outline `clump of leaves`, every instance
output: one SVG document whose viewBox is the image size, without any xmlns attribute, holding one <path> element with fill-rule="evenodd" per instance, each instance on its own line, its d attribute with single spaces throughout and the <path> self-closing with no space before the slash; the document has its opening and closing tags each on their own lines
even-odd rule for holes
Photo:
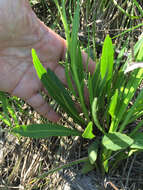
<svg viewBox="0 0 143 190">
<path fill-rule="evenodd" d="M 65 30 L 66 38 L 68 47 L 67 48 L 67 58 L 64 64 L 68 87 L 70 87 L 67 90 L 51 69 L 46 70 L 40 62 L 34 49 L 32 49 L 32 54 L 34 66 L 40 79 L 50 95 L 69 116 L 72 117 L 74 122 L 79 124 L 82 127 L 83 131 L 79 131 L 75 129 L 69 129 L 64 126 L 49 123 L 43 125 L 39 124 L 26 126 L 17 126 L 12 129 L 13 132 L 24 136 L 36 138 L 45 138 L 51 136 L 63 136 L 76 135 L 85 138 L 92 139 L 92 143 L 89 145 L 88 152 L 88 159 L 83 159 L 85 163 L 82 172 L 85 173 L 97 167 L 98 166 L 101 170 L 103 174 L 107 173 L 109 169 L 117 167 L 118 162 L 130 156 L 135 152 L 143 151 L 143 134 L 140 130 L 143 124 L 142 118 L 135 127 L 127 130 L 127 126 L 132 123 L 143 115 L 143 88 L 135 98 L 135 94 L 143 78 L 143 69 L 135 67 L 135 70 L 128 67 L 128 65 L 125 71 L 125 66 L 121 66 L 115 65 L 114 58 L 114 50 L 112 41 L 109 35 L 106 36 L 103 46 L 101 58 L 96 64 L 95 70 L 92 76 L 83 66 L 82 61 L 82 54 L 78 37 L 80 6 L 79 1 L 76 2 L 74 14 L 72 21 L 72 30 L 70 33 L 70 27 L 67 21 L 65 10 L 65 4 L 64 0 L 62 2 L 62 6 L 60 6 L 57 0 L 54 0 L 57 6 L 61 16 Z M 136 61 L 142 62 L 143 58 L 143 38 L 135 45 L 135 55 Z M 84 90 L 85 85 L 87 85 L 89 96 L 89 106 L 86 105 Z M 73 95 L 79 103 L 83 114 L 80 114 L 75 105 L 73 99 Z M 135 99 L 133 104 L 130 104 L 133 98 Z M 100 132 L 101 136 L 97 136 L 99 130 Z M 73 83 L 76 87 L 77 91 L 76 93 Z M 110 159 L 114 154 L 114 160 Z M 87 68 L 88 66 L 88 59 L 87 61 Z M 93 128 L 95 132 L 93 135 Z M 131 72 L 127 71 L 134 70 Z"/>
</svg>

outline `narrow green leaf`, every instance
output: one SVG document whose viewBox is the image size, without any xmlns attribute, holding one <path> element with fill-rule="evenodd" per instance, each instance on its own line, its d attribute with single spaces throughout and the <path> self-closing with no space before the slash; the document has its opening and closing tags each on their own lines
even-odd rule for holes
<svg viewBox="0 0 143 190">
<path fill-rule="evenodd" d="M 134 48 L 134 56 L 136 61 L 141 61 L 140 60 L 140 56 L 139 55 L 139 60 L 138 59 L 138 55 L 140 54 L 138 54 L 140 50 L 143 50 L 141 48 L 143 43 L 143 39 L 142 34 L 139 39 L 135 45 Z M 127 69 L 128 71 L 129 63 L 131 63 L 132 59 L 132 54 L 131 52 L 128 56 L 128 58 L 123 67 L 123 70 L 126 72 Z"/>
<path fill-rule="evenodd" d="M 92 131 L 93 131 L 93 123 L 91 122 L 89 122 L 87 126 L 82 135 L 83 138 L 92 139 L 95 137 L 95 136 Z"/>
<path fill-rule="evenodd" d="M 75 56 L 77 52 L 76 53 L 77 49 L 77 41 L 79 26 L 80 22 L 79 24 L 80 19 L 79 21 L 80 16 L 79 15 L 80 13 L 79 0 L 77 0 L 77 4 L 74 11 L 74 15 L 72 25 L 72 29 L 71 40 L 72 38 L 71 43 L 72 43 L 70 47 L 72 51 L 73 52 L 70 52 L 74 54 L 71 54 L 71 58 L 74 65 L 75 67 L 76 65 L 74 61 L 76 58 Z"/>
<path fill-rule="evenodd" d="M 101 81 L 100 72 L 100 63 L 98 62 L 97 61 L 95 71 L 93 75 L 92 74 L 92 79 L 93 93 L 93 97 L 98 97 L 98 93 L 99 93 L 98 89 L 100 81 Z"/>
<path fill-rule="evenodd" d="M 143 26 L 143 23 L 141 23 L 128 29 L 121 33 L 121 32 L 117 35 L 111 38 L 114 39 L 126 34 L 128 32 L 130 32 L 134 30 Z"/>
<path fill-rule="evenodd" d="M 134 70 L 138 68 L 143 68 L 143 38 L 140 40 L 139 40 L 138 44 L 137 42 L 134 48 L 135 53 L 136 61 L 131 64 L 131 63 L 127 65 L 127 67 L 124 72 L 127 73 Z"/>
<path fill-rule="evenodd" d="M 88 77 L 88 84 L 89 98 L 90 104 L 92 107 L 93 98 L 94 100 L 93 91 L 93 87 L 91 74 L 89 72 Z"/>
<path fill-rule="evenodd" d="M 134 143 L 130 146 L 130 148 L 135 149 L 139 149 L 143 150 L 143 133 L 139 132 L 136 133 L 132 136 L 130 136 L 134 139 Z"/>
<path fill-rule="evenodd" d="M 74 165 L 80 164 L 84 162 L 87 162 L 88 161 L 88 157 L 85 157 L 77 160 L 75 160 L 71 162 L 58 167 L 50 170 L 46 172 L 45 172 L 41 175 L 38 176 L 39 179 L 43 179 L 48 176 L 48 175 L 56 172 L 62 169 L 70 167 Z"/>
<path fill-rule="evenodd" d="M 76 60 L 77 64 L 76 62 L 78 77 L 80 82 L 81 81 L 82 82 L 84 78 L 84 72 L 85 74 L 84 70 L 82 58 L 81 50 L 79 44 L 77 45 Z"/>
<path fill-rule="evenodd" d="M 12 126 L 12 124 L 11 120 L 9 116 L 9 112 L 8 108 L 9 104 L 8 99 L 5 94 L 5 93 L 0 91 L 0 101 L 2 102 L 2 106 L 4 115 L 5 120 L 6 118 L 5 122 L 7 119 L 7 123 L 10 125 L 8 126 Z"/>
<path fill-rule="evenodd" d="M 69 62 L 68 64 L 69 60 L 68 62 L 68 57 L 66 57 L 65 69 L 65 73 L 66 79 L 68 86 L 69 89 L 76 98 L 77 98 L 77 95 L 73 86 L 72 77 L 71 69 L 70 66 L 71 66 Z"/>
<path fill-rule="evenodd" d="M 140 3 L 139 4 L 137 0 L 133 0 L 133 1 L 135 5 L 138 9 L 138 10 L 140 13 L 140 14 L 142 17 L 143 19 L 143 9 Z"/>
<path fill-rule="evenodd" d="M 63 85 L 56 75 L 55 76 L 54 72 L 49 69 L 47 70 L 47 74 L 44 74 L 41 79 L 41 80 L 45 87 L 48 91 L 49 95 L 56 100 L 56 101 L 63 109 L 68 114 L 74 119 L 74 121 L 78 122 L 80 124 L 84 124 L 84 120 L 80 117 L 78 112 L 72 99 L 68 91 Z"/>
<path fill-rule="evenodd" d="M 77 0 L 74 9 L 74 15 L 72 25 L 71 39 L 71 43 L 69 45 L 68 49 L 70 53 L 71 63 L 71 67 L 73 74 L 73 79 L 77 88 L 77 90 L 79 97 L 79 101 L 81 105 L 82 110 L 88 122 L 90 121 L 89 115 L 87 107 L 85 103 L 84 92 L 83 87 L 84 89 L 83 81 L 84 83 L 83 78 L 84 74 L 82 62 L 81 50 L 80 49 L 78 37 L 78 32 L 80 24 L 80 4 L 79 0 Z"/>
<path fill-rule="evenodd" d="M 97 98 L 94 98 L 94 100 L 92 106 L 92 116 L 95 124 L 102 133 L 105 134 L 105 132 L 103 128 L 101 126 L 98 120 L 97 113 L 98 109 L 97 102 Z"/>
<path fill-rule="evenodd" d="M 116 117 L 115 116 L 115 112 L 118 98 L 118 89 L 116 89 L 115 94 L 112 96 L 110 105 L 109 110 L 109 112 L 112 118 Z"/>
<path fill-rule="evenodd" d="M 62 22 L 64 26 L 66 39 L 68 48 L 71 41 L 70 38 L 70 31 L 69 26 L 67 20 L 65 8 L 65 0 L 62 0 L 62 5 L 59 5 L 59 4 L 58 0 L 54 0 L 54 2 L 57 7 L 61 17 Z"/>
<path fill-rule="evenodd" d="M 139 52 L 138 52 L 136 60 L 139 61 L 137 62 L 143 61 L 143 41 L 140 47 Z"/>
<path fill-rule="evenodd" d="M 95 141 L 89 146 L 88 151 L 88 155 L 90 163 L 93 164 L 96 162 L 97 157 L 98 153 L 99 143 L 98 141 Z"/>
<path fill-rule="evenodd" d="M 83 167 L 81 171 L 82 174 L 86 174 L 94 169 L 96 166 L 91 164 L 89 160 L 86 162 L 85 162 Z"/>
<path fill-rule="evenodd" d="M 138 95 L 135 101 L 134 102 L 134 103 L 128 111 L 128 113 L 127 113 L 125 118 L 120 126 L 119 132 L 122 132 L 127 125 L 129 122 L 130 124 L 130 119 L 131 121 L 133 114 L 134 116 L 134 112 L 136 109 L 137 108 L 141 105 L 142 109 L 143 108 L 142 104 L 143 96 L 143 88 Z"/>
<path fill-rule="evenodd" d="M 114 151 L 119 151 L 117 150 L 125 149 L 131 145 L 133 144 L 134 140 L 128 136 L 124 134 L 117 132 L 112 132 L 114 133 L 110 133 L 105 135 L 104 136 L 102 140 L 102 144 L 106 147 L 106 149 Z"/>
<path fill-rule="evenodd" d="M 14 124 L 17 125 L 19 125 L 19 122 L 16 114 L 14 109 L 13 109 L 11 105 L 8 105 L 8 109 L 9 113 L 13 119 L 14 120 Z"/>
<path fill-rule="evenodd" d="M 77 88 L 77 90 L 79 97 L 79 101 L 81 105 L 82 110 L 86 119 L 89 121 L 91 121 L 90 120 L 87 107 L 86 107 L 83 90 L 83 81 L 80 81 L 80 77 L 83 77 L 83 72 L 81 72 L 83 68 L 83 66 L 81 66 L 82 62 L 81 59 L 82 58 L 79 52 L 78 51 L 80 50 L 78 40 L 78 32 L 80 24 L 80 4 L 79 0 L 74 4 L 74 15 L 72 21 L 72 33 L 70 30 L 68 26 L 67 21 L 65 7 L 65 0 L 62 0 L 62 4 L 61 8 L 57 0 L 54 0 L 54 1 L 57 6 L 61 16 L 64 26 L 67 43 L 67 51 L 69 52 L 71 61 L 72 78 L 74 81 Z M 72 92 L 74 92 L 70 79 L 68 75 L 69 74 L 67 68 L 66 69 L 66 77 L 68 81 L 68 84 L 72 90 Z M 80 65 L 81 67 L 79 69 L 79 63 Z M 70 35 L 71 32 L 71 37 Z M 80 69 L 80 73 L 79 71 Z"/>
<path fill-rule="evenodd" d="M 32 48 L 32 53 L 33 63 L 36 70 L 37 74 L 40 80 L 42 77 L 42 75 L 46 73 L 47 71 L 46 70 L 42 65 L 37 55 L 35 50 L 33 49 Z"/>
<path fill-rule="evenodd" d="M 8 119 L 7 119 L 2 115 L 0 113 L 0 120 L 1 120 L 7 125 L 8 125 L 10 128 L 11 124 Z"/>
<path fill-rule="evenodd" d="M 131 14 L 130 14 L 124 9 L 120 6 L 116 0 L 112 0 L 115 6 L 125 15 L 131 19 L 138 19 L 142 17 L 143 16 L 135 16 Z"/>
<path fill-rule="evenodd" d="M 134 134 L 138 132 L 141 127 L 142 129 L 143 123 L 143 119 L 142 119 L 131 132 L 130 134 L 131 138 L 133 135 L 136 135 Z"/>
<path fill-rule="evenodd" d="M 105 39 L 102 51 L 101 60 L 100 70 L 101 72 L 101 78 L 103 79 L 105 76 L 107 72 L 107 80 L 110 80 L 112 77 L 113 63 L 114 59 L 113 55 L 114 57 L 114 52 L 111 38 L 110 38 L 108 34 Z"/>
<path fill-rule="evenodd" d="M 108 74 L 107 72 L 102 80 L 101 81 L 101 77 L 99 82 L 98 85 L 98 90 L 97 95 L 99 101 L 99 99 L 103 100 L 103 96 L 105 96 L 105 93 L 109 93 L 107 92 L 108 90 L 108 85 L 107 78 Z M 102 102 L 101 103 L 102 105 Z"/>
<path fill-rule="evenodd" d="M 12 132 L 19 134 L 22 136 L 34 138 L 45 138 L 53 136 L 80 136 L 81 134 L 81 133 L 74 129 L 74 130 L 57 124 L 53 124 L 50 123 L 46 124 L 37 124 L 27 125 L 27 126 L 25 125 L 17 126 L 12 129 Z"/>
<path fill-rule="evenodd" d="M 143 69 L 138 69 L 136 70 L 135 70 L 131 73 L 130 74 L 129 78 L 126 78 L 127 82 L 127 84 L 121 85 L 119 92 L 119 94 L 120 102 L 119 101 L 117 106 L 118 110 L 116 117 L 116 120 L 110 129 L 110 132 L 116 131 L 120 122 L 121 122 L 124 117 L 125 112 L 126 113 L 128 106 L 134 95 L 142 80 L 143 76 Z M 121 101 L 122 103 L 121 105 L 120 103 Z"/>
<path fill-rule="evenodd" d="M 41 81 L 51 97 L 61 106 L 64 111 L 74 119 L 74 121 L 80 124 L 84 124 L 84 120 L 80 117 L 73 101 L 68 91 L 64 86 L 62 83 L 55 74 L 55 73 L 48 68 L 46 72 L 46 70 L 42 65 L 37 55 L 36 56 L 36 52 L 33 48 L 32 51 L 33 63 L 36 70 L 38 76 Z"/>
</svg>

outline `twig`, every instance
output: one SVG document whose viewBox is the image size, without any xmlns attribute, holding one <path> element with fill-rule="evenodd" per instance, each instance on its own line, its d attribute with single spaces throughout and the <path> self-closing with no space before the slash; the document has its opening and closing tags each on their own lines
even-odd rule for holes
<svg viewBox="0 0 143 190">
<path fill-rule="evenodd" d="M 105 186 L 106 189 L 108 184 L 115 190 L 120 190 L 110 181 L 108 182 L 106 182 L 104 186 Z"/>
</svg>

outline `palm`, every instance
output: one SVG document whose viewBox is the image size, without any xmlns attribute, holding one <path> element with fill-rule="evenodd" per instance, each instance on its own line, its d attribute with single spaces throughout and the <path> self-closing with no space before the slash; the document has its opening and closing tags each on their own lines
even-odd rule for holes
<svg viewBox="0 0 143 190">
<path fill-rule="evenodd" d="M 14 0 L 0 0 L 0 90 L 7 92 L 11 94 L 19 97 L 25 100 L 39 112 L 43 115 L 48 115 L 49 107 L 44 101 L 42 97 L 39 93 L 42 89 L 42 86 L 36 75 L 32 62 L 31 53 L 31 47 L 36 49 L 41 60 L 45 65 L 45 67 L 50 67 L 54 70 L 60 71 L 57 64 L 63 53 L 64 49 L 64 40 L 55 34 L 49 29 L 44 26 L 36 17 L 25 0 L 21 1 L 17 0 L 13 1 Z M 54 120 L 54 119 L 49 117 L 49 119 Z M 56 119 L 55 115 L 52 116 Z M 53 37 L 56 40 L 52 40 Z"/>
<path fill-rule="evenodd" d="M 31 9 L 27 0 L 0 0 L 0 91 L 3 91 L 19 97 L 23 99 L 41 114 L 49 118 L 50 120 L 55 121 L 60 118 L 50 109 L 48 104 L 44 100 L 40 94 L 40 92 L 43 88 L 41 83 L 37 77 L 35 70 L 32 63 L 31 50 L 32 48 L 36 49 L 42 63 L 44 64 L 45 68 L 50 67 L 58 76 L 65 84 L 64 69 L 58 64 L 59 60 L 63 58 L 66 50 L 66 45 L 65 40 L 48 28 L 38 19 Z M 89 70 L 93 70 L 94 64 L 91 60 L 91 62 Z M 83 52 L 83 60 L 86 60 L 86 56 Z"/>
</svg>

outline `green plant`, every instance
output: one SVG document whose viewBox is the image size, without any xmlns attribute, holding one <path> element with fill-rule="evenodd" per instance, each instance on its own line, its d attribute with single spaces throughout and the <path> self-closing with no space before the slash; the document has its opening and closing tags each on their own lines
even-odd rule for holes
<svg viewBox="0 0 143 190">
<path fill-rule="evenodd" d="M 68 116 L 72 117 L 74 122 L 79 124 L 83 130 L 79 131 L 75 129 L 70 129 L 60 125 L 48 123 L 49 124 L 35 124 L 27 126 L 23 125 L 18 125 L 12 129 L 12 132 L 18 134 L 29 137 L 38 138 L 45 138 L 51 136 L 62 136 L 77 135 L 83 138 L 93 139 L 88 149 L 88 158 L 81 160 L 85 162 L 82 172 L 85 173 L 97 167 L 99 167 L 103 174 L 109 171 L 110 167 L 115 168 L 120 161 L 130 156 L 135 152 L 143 151 L 143 132 L 139 131 L 143 123 L 143 119 L 140 119 L 139 123 L 132 129 L 128 126 L 143 115 L 143 88 L 138 94 L 136 93 L 138 88 L 141 83 L 143 76 L 143 69 L 136 69 L 131 72 L 127 73 L 128 68 L 127 64 L 120 67 L 114 64 L 114 50 L 110 36 L 107 35 L 104 42 L 102 52 L 101 59 L 97 60 L 95 72 L 91 75 L 87 70 L 88 66 L 88 59 L 85 68 L 83 67 L 82 60 L 82 52 L 80 47 L 80 43 L 78 39 L 78 35 L 80 12 L 80 6 L 79 1 L 76 1 L 74 14 L 72 18 L 72 30 L 70 33 L 70 28 L 67 19 L 65 9 L 65 1 L 62 0 L 62 5 L 60 6 L 57 0 L 53 0 L 57 6 L 61 16 L 65 31 L 67 43 L 67 56 L 64 63 L 65 73 L 67 79 L 68 89 L 65 87 L 51 69 L 46 70 L 42 65 L 39 60 L 34 49 L 32 49 L 32 54 L 34 66 L 40 79 L 50 95 L 58 104 L 64 112 L 68 113 Z M 143 52 L 142 48 L 143 44 L 143 38 L 135 45 L 135 57 L 137 62 L 141 62 L 143 59 Z M 89 106 L 87 106 L 84 94 L 84 88 L 86 84 L 87 86 L 89 94 Z M 75 105 L 75 99 L 79 104 L 83 114 L 80 114 Z M 130 103 L 133 99 L 133 104 Z M 93 128 L 95 132 L 93 134 Z"/>
</svg>

